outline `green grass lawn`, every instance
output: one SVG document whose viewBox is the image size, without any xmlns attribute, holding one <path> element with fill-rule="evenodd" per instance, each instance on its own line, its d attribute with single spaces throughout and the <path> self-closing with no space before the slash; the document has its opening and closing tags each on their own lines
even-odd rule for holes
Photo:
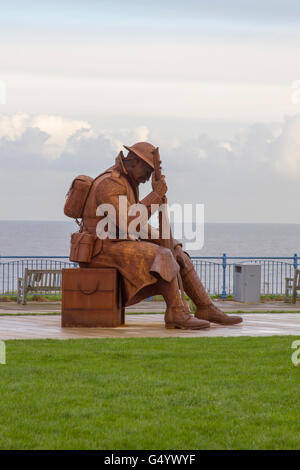
<svg viewBox="0 0 300 470">
<path fill-rule="evenodd" d="M 30 340 L 6 341 L 7 365 L 0 365 L 0 449 L 238 449 L 296 449 L 300 447 L 300 369 L 293 366 L 291 360 L 291 344 L 297 337 L 283 337 L 237 338 L 95 339 L 71 340 Z"/>
</svg>

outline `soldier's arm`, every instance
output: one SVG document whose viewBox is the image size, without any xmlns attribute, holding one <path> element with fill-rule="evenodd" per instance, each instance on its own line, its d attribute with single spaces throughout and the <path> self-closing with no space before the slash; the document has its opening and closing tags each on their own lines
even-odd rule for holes
<svg viewBox="0 0 300 470">
<path fill-rule="evenodd" d="M 150 224 L 148 224 L 148 229 L 147 240 L 152 243 L 158 244 L 159 246 L 160 242 L 159 237 L 159 232 L 158 228 L 154 227 Z M 178 253 L 180 253 L 182 249 L 183 243 L 175 239 L 173 239 L 173 244 L 174 250 Z M 146 241 L 146 236 L 145 239 Z"/>
<path fill-rule="evenodd" d="M 147 195 L 140 203 L 144 205 L 147 209 L 148 213 L 148 220 L 158 209 L 158 208 L 162 203 L 165 195 L 167 191 L 167 186 L 165 180 L 163 176 L 158 180 L 155 179 L 154 172 L 152 178 L 152 192 Z"/>
<path fill-rule="evenodd" d="M 158 208 L 162 203 L 162 199 L 160 195 L 153 191 L 150 193 L 144 198 L 140 201 L 140 204 L 142 204 L 147 208 L 148 214 L 148 220 L 158 209 Z"/>
</svg>

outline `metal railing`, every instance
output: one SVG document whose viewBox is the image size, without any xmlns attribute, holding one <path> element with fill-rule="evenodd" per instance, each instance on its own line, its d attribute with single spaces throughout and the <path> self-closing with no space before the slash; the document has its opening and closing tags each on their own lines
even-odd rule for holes
<svg viewBox="0 0 300 470">
<path fill-rule="evenodd" d="M 227 256 L 225 253 L 221 256 L 191 257 L 196 270 L 204 285 L 210 295 L 220 295 L 224 298 L 233 293 L 233 268 L 234 264 L 247 263 L 259 263 L 261 266 L 261 294 L 283 295 L 285 292 L 285 277 L 294 277 L 294 271 L 298 266 L 298 255 L 296 254 L 290 257 L 235 257 Z M 70 267 L 76 267 L 77 263 L 72 263 L 68 261 L 68 256 L 4 256 L 0 258 L 0 301 L 2 296 L 9 295 L 16 295 L 18 278 L 23 277 L 25 268 L 34 269 L 60 269 Z M 39 295 L 43 295 L 42 291 Z"/>
<path fill-rule="evenodd" d="M 192 257 L 192 261 L 199 276 L 210 295 L 220 295 L 224 298 L 233 293 L 233 268 L 235 264 L 248 263 L 255 263 L 261 265 L 261 295 L 281 295 L 285 294 L 285 277 L 294 277 L 294 271 L 298 266 L 298 255 L 296 254 L 290 257 L 246 257 L 228 256 L 224 253 L 221 257 Z"/>
<path fill-rule="evenodd" d="M 50 269 L 57 270 L 70 267 L 76 267 L 77 263 L 68 262 L 69 256 L 6 256 L 4 257 L 0 257 L 0 302 L 1 300 L 1 296 L 10 295 L 17 295 L 17 288 L 18 278 L 23 277 L 25 268 L 32 269 Z M 49 291 L 40 291 L 36 293 L 39 295 L 49 295 Z M 55 295 L 60 293 L 60 289 L 51 291 L 51 294 Z"/>
</svg>

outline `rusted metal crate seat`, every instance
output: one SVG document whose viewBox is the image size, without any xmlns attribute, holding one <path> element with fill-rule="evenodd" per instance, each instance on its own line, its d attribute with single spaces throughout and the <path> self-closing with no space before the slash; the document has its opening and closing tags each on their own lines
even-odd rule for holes
<svg viewBox="0 0 300 470">
<path fill-rule="evenodd" d="M 62 269 L 62 308 L 61 327 L 115 327 L 124 324 L 124 314 L 125 310 L 122 306 L 120 283 L 120 276 L 117 270 L 113 268 L 73 268 L 69 269 Z"/>
</svg>

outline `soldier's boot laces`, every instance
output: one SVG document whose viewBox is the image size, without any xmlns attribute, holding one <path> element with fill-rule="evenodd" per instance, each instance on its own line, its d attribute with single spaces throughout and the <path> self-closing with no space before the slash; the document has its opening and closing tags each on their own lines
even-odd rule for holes
<svg viewBox="0 0 300 470">
<path fill-rule="evenodd" d="M 191 269 L 188 273 L 185 274 L 182 278 L 184 289 L 186 293 L 192 300 L 195 304 L 197 308 L 195 315 L 196 319 L 206 320 L 210 322 L 216 323 L 224 325 L 232 325 L 237 324 L 243 321 L 241 317 L 236 315 L 230 316 L 224 313 L 224 312 L 214 305 L 209 296 L 197 274 L 195 270 Z"/>
<path fill-rule="evenodd" d="M 183 306 L 171 306 L 167 308 L 165 315 L 165 327 L 170 328 L 187 329 L 196 330 L 210 327 L 210 323 L 205 320 L 196 318 L 188 313 L 186 313 Z"/>
</svg>

